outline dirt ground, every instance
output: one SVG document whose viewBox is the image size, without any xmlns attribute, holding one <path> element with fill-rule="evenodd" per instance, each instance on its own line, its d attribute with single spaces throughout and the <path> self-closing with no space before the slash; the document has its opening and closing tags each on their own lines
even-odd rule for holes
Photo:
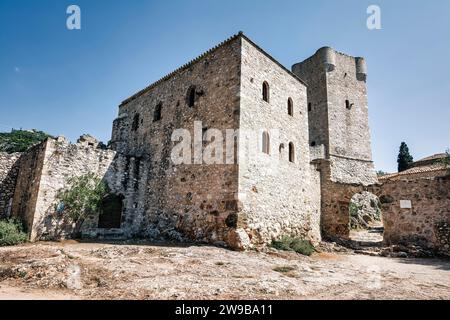
<svg viewBox="0 0 450 320">
<path fill-rule="evenodd" d="M 264 252 L 236 252 L 209 246 L 183 246 L 140 244 L 116 244 L 82 243 L 71 241 L 60 243 L 38 243 L 0 249 L 0 299 L 450 299 L 450 261 L 434 259 L 399 259 L 347 254 L 320 253 L 307 257 L 294 253 L 271 250 Z"/>
</svg>

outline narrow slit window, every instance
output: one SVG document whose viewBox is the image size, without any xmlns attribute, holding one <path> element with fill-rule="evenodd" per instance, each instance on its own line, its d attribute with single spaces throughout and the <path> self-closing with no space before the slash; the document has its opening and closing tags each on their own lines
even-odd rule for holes
<svg viewBox="0 0 450 320">
<path fill-rule="evenodd" d="M 191 86 L 188 91 L 187 98 L 188 106 L 191 108 L 195 106 L 196 94 L 196 88 L 195 86 Z"/>
<path fill-rule="evenodd" d="M 288 100 L 288 115 L 293 116 L 294 114 L 293 105 L 293 101 L 290 97 Z"/>
<path fill-rule="evenodd" d="M 291 141 L 289 144 L 289 161 L 293 163 L 295 162 L 295 152 L 294 145 Z"/>
<path fill-rule="evenodd" d="M 132 125 L 132 129 L 133 131 L 137 131 L 139 127 L 140 117 L 140 115 L 139 114 L 135 114 L 133 120 Z"/>
<path fill-rule="evenodd" d="M 262 152 L 268 154 L 270 154 L 270 137 L 268 132 L 266 131 L 264 131 L 262 135 Z"/>
<path fill-rule="evenodd" d="M 160 121 L 162 118 L 162 103 L 160 103 L 155 107 L 154 116 L 154 122 Z"/>
<path fill-rule="evenodd" d="M 267 102 L 269 102 L 269 84 L 266 82 L 264 82 L 262 88 L 262 92 L 263 100 Z"/>
</svg>

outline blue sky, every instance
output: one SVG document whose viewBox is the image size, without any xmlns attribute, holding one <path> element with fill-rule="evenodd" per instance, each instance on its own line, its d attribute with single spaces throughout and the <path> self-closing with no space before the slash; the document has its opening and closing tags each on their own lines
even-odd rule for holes
<svg viewBox="0 0 450 320">
<path fill-rule="evenodd" d="M 121 1 L 99 0 L 0 0 L 0 131 L 8 131 L 12 128 L 36 128 L 55 135 L 62 134 L 74 141 L 83 133 L 89 133 L 106 142 L 110 139 L 111 125 L 121 101 L 233 34 L 241 30 L 287 67 L 312 55 L 318 48 L 327 45 L 352 55 L 366 57 L 369 71 L 368 84 L 370 119 L 374 160 L 377 169 L 396 171 L 396 155 L 401 141 L 406 141 L 416 159 L 450 148 L 450 0 L 421 1 L 333 0 L 306 1 L 292 0 L 179 0 L 157 1 L 133 0 Z M 66 27 L 66 9 L 71 3 L 81 6 L 82 30 L 69 31 Z M 381 7 L 382 30 L 369 31 L 366 27 L 367 7 L 374 3 Z"/>
</svg>

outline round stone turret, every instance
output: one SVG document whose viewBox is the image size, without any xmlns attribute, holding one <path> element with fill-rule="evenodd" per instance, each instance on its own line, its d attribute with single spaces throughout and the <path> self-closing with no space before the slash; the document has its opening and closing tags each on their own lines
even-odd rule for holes
<svg viewBox="0 0 450 320">
<path fill-rule="evenodd" d="M 322 48 L 321 48 L 315 53 L 319 55 L 321 61 L 325 67 L 326 71 L 329 72 L 333 71 L 335 69 L 336 63 L 335 53 L 334 49 L 333 49 L 329 47 L 324 47 Z"/>
<path fill-rule="evenodd" d="M 361 57 L 357 57 L 356 59 L 355 57 L 356 67 L 356 75 L 358 80 L 361 81 L 366 81 L 367 77 L 367 68 L 366 64 L 365 59 Z"/>
</svg>

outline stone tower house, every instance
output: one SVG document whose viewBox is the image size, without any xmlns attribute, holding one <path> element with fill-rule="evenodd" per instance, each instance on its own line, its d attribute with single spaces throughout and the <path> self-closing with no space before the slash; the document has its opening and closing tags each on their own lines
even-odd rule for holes
<svg viewBox="0 0 450 320">
<path fill-rule="evenodd" d="M 108 184 L 112 192 L 102 200 L 100 212 L 89 214 L 81 231 L 83 237 L 115 239 L 137 237 L 155 240 L 191 240 L 229 246 L 238 249 L 269 242 L 285 235 L 300 237 L 316 242 L 323 237 L 349 238 L 350 234 L 350 203 L 354 196 L 378 196 L 384 228 L 384 243 L 412 241 L 448 250 L 449 189 L 450 177 L 446 168 L 412 168 L 410 173 L 387 176 L 378 183 L 372 160 L 366 88 L 367 72 L 364 59 L 348 56 L 327 47 L 319 49 L 313 56 L 293 66 L 291 72 L 243 34 L 239 33 L 124 101 L 119 107 L 118 116 L 114 122 L 109 148 L 86 134 L 74 145 L 62 137 L 50 138 L 21 154 L 0 154 L 0 217 L 18 217 L 24 221 L 31 241 L 59 239 L 74 236 L 74 225 L 64 213 L 65 207 L 57 195 L 70 186 L 70 179 L 90 173 L 101 178 Z"/>
<path fill-rule="evenodd" d="M 359 183 L 365 185 L 370 185 L 377 182 L 372 159 L 371 143 L 368 119 L 368 107 L 366 87 L 366 80 L 367 74 L 365 60 L 361 58 L 356 58 L 337 52 L 331 48 L 325 47 L 318 50 L 315 55 L 304 61 L 294 65 L 291 70 L 308 84 L 308 103 L 310 146 L 324 145 L 326 158 L 330 161 L 330 172 L 332 181 L 344 183 Z"/>
<path fill-rule="evenodd" d="M 316 152 L 312 152 L 313 161 L 321 173 L 321 228 L 324 233 L 331 236 L 346 237 L 349 232 L 349 211 L 348 207 L 349 199 L 353 194 L 378 182 L 372 159 L 371 142 L 368 118 L 368 109 L 366 84 L 367 70 L 364 58 L 358 57 L 352 57 L 328 47 L 323 47 L 307 60 L 296 64 L 292 68 L 293 72 L 308 83 L 308 98 L 309 130 L 311 150 L 319 150 L 319 156 L 315 156 Z"/>
<path fill-rule="evenodd" d="M 307 105 L 307 88 L 304 82 L 242 34 L 238 34 L 123 102 L 119 109 L 119 117 L 114 121 L 111 147 L 118 152 L 114 167 L 117 179 L 110 183 L 116 192 L 124 195 L 123 227 L 130 235 L 182 237 L 209 242 L 224 242 L 234 247 L 241 247 L 252 243 L 263 243 L 287 233 L 299 235 L 319 241 L 320 197 L 319 177 L 310 160 Z M 171 137 L 176 128 L 190 132 L 192 145 L 202 144 L 201 138 L 207 134 L 209 129 L 217 129 L 224 134 L 220 139 L 226 140 L 226 130 L 239 130 L 234 140 L 239 147 L 239 160 L 232 163 L 203 164 L 196 154 L 189 155 L 192 164 L 175 165 L 171 160 L 172 149 L 176 143 Z M 262 135 L 267 135 L 267 146 L 263 146 Z"/>
<path fill-rule="evenodd" d="M 252 243 L 265 243 L 284 234 L 296 235 L 318 241 L 321 236 L 320 226 L 323 186 L 322 179 L 343 183 L 371 184 L 376 180 L 371 159 L 370 137 L 368 124 L 364 61 L 338 53 L 325 47 L 312 57 L 288 70 L 243 34 L 240 33 L 126 100 L 120 105 L 118 118 L 114 121 L 111 147 L 118 152 L 113 172 L 117 172 L 116 179 L 110 183 L 115 191 L 125 197 L 122 228 L 131 235 L 158 236 L 193 239 L 210 242 L 224 242 L 233 247 L 244 247 Z M 170 157 L 175 143 L 172 135 L 175 129 L 187 130 L 192 138 L 191 146 L 202 144 L 204 150 L 213 139 L 208 129 L 218 129 L 223 135 L 215 138 L 225 142 L 231 140 L 224 135 L 227 130 L 239 130 L 231 139 L 239 146 L 235 162 L 205 164 L 196 152 L 189 155 L 190 164 L 175 165 Z M 226 150 L 220 150 L 226 160 Z"/>
</svg>

